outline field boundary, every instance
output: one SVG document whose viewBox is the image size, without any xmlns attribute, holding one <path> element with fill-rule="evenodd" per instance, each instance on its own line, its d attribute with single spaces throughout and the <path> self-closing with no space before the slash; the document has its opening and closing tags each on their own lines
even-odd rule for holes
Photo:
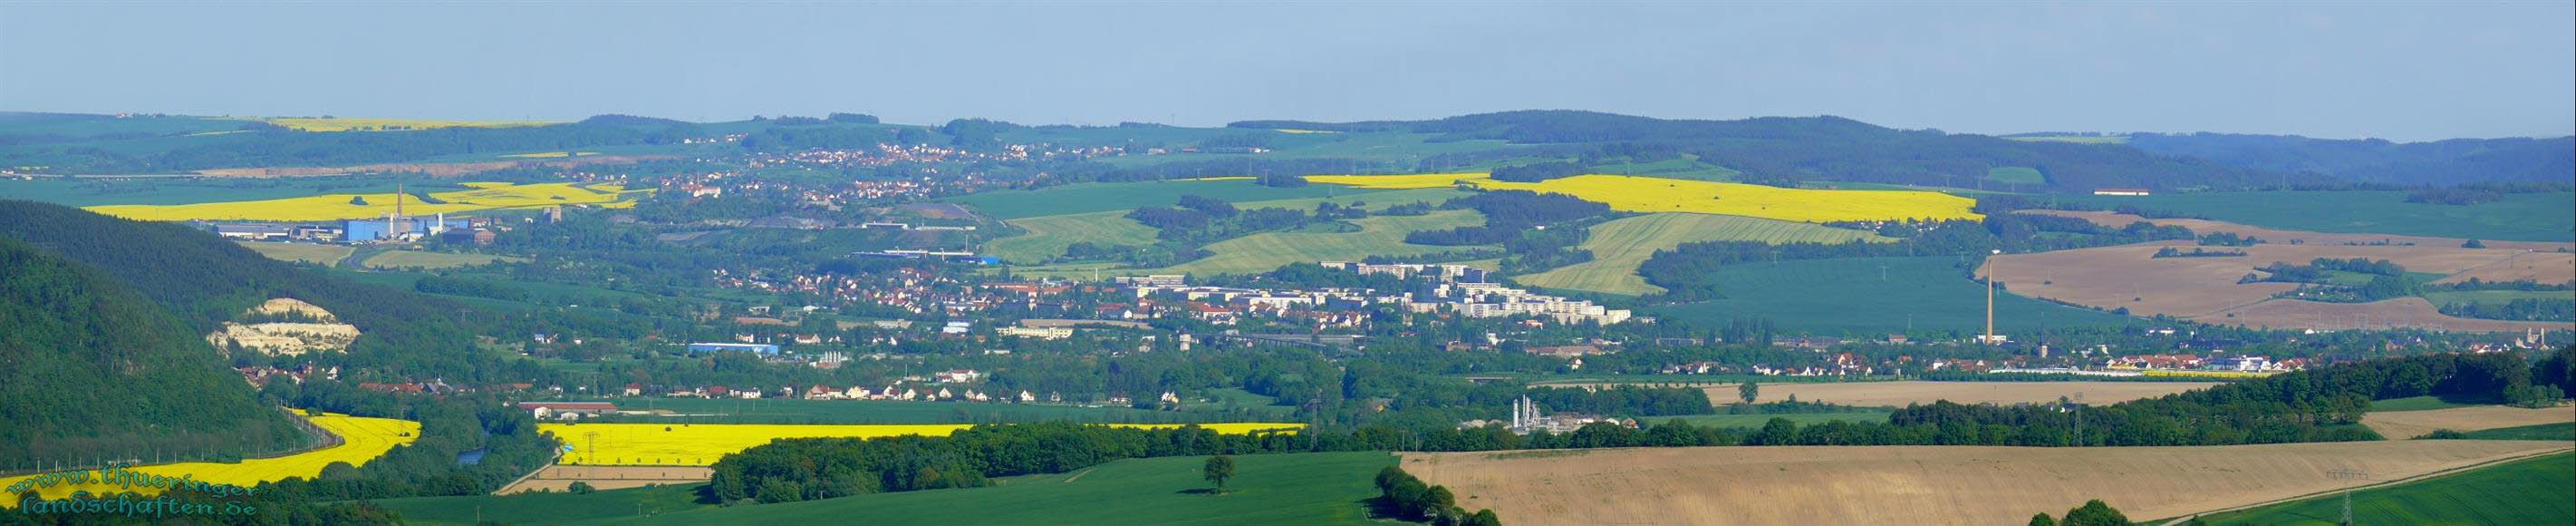
<svg viewBox="0 0 2576 526">
<path fill-rule="evenodd" d="M 2492 460 L 2487 462 L 2427 473 L 2405 478 L 2380 481 L 2368 485 L 2349 487 L 2348 491 L 2361 491 L 2408 483 L 2486 468 L 2506 463 L 2522 461 L 2545 456 L 2576 451 L 2576 444 L 2560 448 L 2533 452 L 2524 455 Z M 2176 526 L 2197 517 L 2244 510 L 2326 496 L 2330 496 L 2348 490 L 2340 488 L 2315 493 L 2215 510 L 2204 511 L 2171 518 L 2142 522 L 2156 524 L 2160 526 Z"/>
</svg>

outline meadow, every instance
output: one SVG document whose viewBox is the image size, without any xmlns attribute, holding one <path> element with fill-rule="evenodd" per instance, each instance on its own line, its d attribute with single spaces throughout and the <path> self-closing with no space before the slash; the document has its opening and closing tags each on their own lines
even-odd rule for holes
<svg viewBox="0 0 2576 526">
<path fill-rule="evenodd" d="M 2405 202 L 2407 191 L 2296 191 L 2292 192 L 2224 192 L 2161 194 L 2143 197 L 2059 196 L 2056 200 L 2108 208 L 2122 205 L 2208 217 L 2215 220 L 2281 229 L 2339 233 L 2361 233 L 2519 241 L 2576 241 L 2576 193 L 2509 194 L 2497 201 L 2466 206 Z"/>
<path fill-rule="evenodd" d="M 1023 230 L 1025 234 L 988 241 L 984 246 L 984 253 L 1011 262 L 1039 261 L 1064 255 L 1067 248 L 1076 242 L 1086 242 L 1104 246 L 1141 246 L 1157 243 L 1157 230 L 1124 217 L 1126 211 L 1099 212 L 1010 219 L 1007 223 Z"/>
<path fill-rule="evenodd" d="M 1985 178 L 2003 182 L 2022 184 L 2046 184 L 2045 175 L 2032 167 L 1997 167 L 1988 170 Z"/>
<path fill-rule="evenodd" d="M 631 519 L 639 514 L 659 514 L 709 507 L 713 505 L 699 503 L 697 492 L 703 484 L 668 485 L 601 491 L 585 494 L 559 492 L 387 499 L 369 501 L 398 514 L 404 524 L 439 524 L 472 525 L 487 521 L 524 524 L 558 524 L 588 520 Z"/>
<path fill-rule="evenodd" d="M 1370 256 L 1402 257 L 1479 248 L 1473 247 L 1418 245 L 1403 242 L 1406 234 L 1416 231 L 1444 229 L 1484 224 L 1482 215 L 1472 210 L 1441 210 L 1420 216 L 1377 216 L 1343 221 L 1359 228 L 1353 232 L 1272 232 L 1250 235 L 1209 244 L 1202 247 L 1214 255 L 1169 267 L 1138 272 L 1169 274 L 1238 274 L 1266 272 L 1290 263 L 1336 260 L 1360 260 Z"/>
<path fill-rule="evenodd" d="M 310 243 L 242 241 L 237 243 L 266 257 L 282 261 L 314 263 L 327 266 L 334 265 L 352 254 L 355 249 L 348 246 Z"/>
<path fill-rule="evenodd" d="M 1378 495 L 1372 479 L 1381 468 L 1395 464 L 1396 457 L 1382 452 L 1350 452 L 1246 455 L 1235 456 L 1236 474 L 1223 494 L 1208 494 L 1211 485 L 1200 476 L 1205 457 L 1172 457 L 1120 460 L 1070 473 L 1011 477 L 989 487 L 871 494 L 813 501 L 728 508 L 707 508 L 636 519 L 630 516 L 598 521 L 624 523 L 691 524 L 762 523 L 779 524 L 848 522 L 855 517 L 882 524 L 936 524 L 965 522 L 985 524 L 1372 524 L 1365 501 Z"/>
<path fill-rule="evenodd" d="M 394 419 L 330 415 L 308 417 L 310 423 L 344 440 L 338 445 L 279 457 L 246 459 L 236 463 L 190 462 L 136 467 L 134 471 L 172 477 L 187 477 L 211 483 L 250 487 L 266 482 L 295 478 L 314 478 L 331 463 L 343 462 L 359 467 L 395 448 L 415 441 L 421 428 L 417 422 Z M 93 471 L 88 483 L 59 485 L 32 490 L 50 499 L 60 498 L 76 491 L 87 491 L 95 494 L 130 491 L 147 496 L 160 494 L 163 489 L 104 484 Z M 34 475 L 0 478 L 0 487 L 7 487 Z M 0 506 L 15 508 L 19 502 L 13 497 Z"/>
<path fill-rule="evenodd" d="M 1653 214 L 1609 221 L 1590 227 L 1587 239 L 1576 247 L 1593 253 L 1593 260 L 1514 278 L 1519 283 L 1531 286 L 1626 295 L 1657 294 L 1665 289 L 1651 285 L 1635 273 L 1638 266 L 1658 252 L 1689 242 L 1733 240 L 1777 243 L 1800 242 L 1836 243 L 1857 239 L 1884 241 L 1893 240 L 1862 231 L 1827 227 L 1812 224 L 1744 217 L 1695 214 Z"/>
<path fill-rule="evenodd" d="M 1984 324 L 1985 287 L 1964 277 L 1966 270 L 1960 260 L 1948 256 L 1852 258 L 1741 264 L 1723 268 L 1714 275 L 1726 299 L 1659 307 L 1642 314 L 1721 324 L 1731 319 L 1769 318 L 1784 329 L 1867 335 L 1916 329 L 1956 331 L 1974 335 Z M 1997 330 L 2026 340 L 2032 331 L 2047 327 L 2128 325 L 2135 321 L 2125 316 L 2036 300 L 1998 291 L 1995 296 Z"/>
<path fill-rule="evenodd" d="M 708 466 L 727 455 L 780 438 L 867 438 L 911 435 L 942 436 L 974 426 L 970 424 L 893 424 L 853 425 L 618 423 L 562 424 L 540 423 L 539 430 L 564 442 L 571 450 L 558 459 L 560 465 L 619 465 Z M 1303 423 L 1213 423 L 1196 425 L 1222 433 L 1241 434 L 1257 431 L 1303 428 Z M 1178 427 L 1182 424 L 1102 424 L 1107 426 L 1154 429 Z"/>
<path fill-rule="evenodd" d="M 2576 441 L 2576 422 L 2498 428 L 2466 432 L 2464 436 L 2471 439 L 2498 440 L 2537 440 Z"/>
<path fill-rule="evenodd" d="M 390 193 L 332 194 L 261 200 L 159 205 L 101 205 L 84 207 L 89 211 L 131 219 L 157 221 L 212 220 L 293 221 L 323 221 L 360 218 L 382 217 L 396 209 L 397 195 Z M 611 184 L 557 183 L 516 184 L 492 182 L 463 183 L 467 190 L 427 193 L 441 203 L 432 203 L 410 196 L 401 196 L 403 213 L 414 216 L 505 209 L 584 204 L 614 208 L 633 205 L 627 197 L 650 189 L 629 191 Z M 360 198 L 364 204 L 353 204 L 353 198 Z"/>
<path fill-rule="evenodd" d="M 2508 462 L 2452 474 L 2351 492 L 2350 501 L 2352 517 L 2356 523 L 2406 524 L 2576 524 L 2576 501 L 2568 497 L 2576 491 L 2576 454 L 2564 453 Z M 2290 525 L 2295 524 L 2338 524 L 2342 521 L 2345 498 L 2339 492 L 2296 501 L 2202 516 L 2210 524 Z"/>
<path fill-rule="evenodd" d="M 1183 195 L 1199 195 L 1230 202 L 1326 197 L 1364 193 L 1370 190 L 1320 185 L 1286 188 L 1263 186 L 1249 179 L 1224 178 L 1141 182 L 1081 183 L 1030 190 L 1006 190 L 977 193 L 941 200 L 970 207 L 980 214 L 1002 220 L 1111 211 L 1125 211 L 1144 206 L 1171 206 Z"/>
<path fill-rule="evenodd" d="M 496 262 L 525 262 L 526 258 L 480 254 L 467 254 L 397 250 L 390 250 L 367 258 L 362 263 L 365 267 L 382 269 L 391 268 L 442 269 L 490 264 Z"/>
</svg>

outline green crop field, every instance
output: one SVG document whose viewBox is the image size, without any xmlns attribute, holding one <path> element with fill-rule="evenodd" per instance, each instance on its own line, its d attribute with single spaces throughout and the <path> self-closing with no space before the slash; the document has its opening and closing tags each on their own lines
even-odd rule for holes
<svg viewBox="0 0 2576 526">
<path fill-rule="evenodd" d="M 1036 217 L 1006 220 L 1010 224 L 1025 230 L 1025 234 L 989 241 L 984 245 L 985 254 L 1007 261 L 1019 262 L 1038 261 L 1064 255 L 1066 248 L 1077 242 L 1086 242 L 1108 246 L 1131 246 L 1150 245 L 1157 241 L 1155 229 L 1124 217 L 1125 211 L 1100 212 Z"/>
<path fill-rule="evenodd" d="M 2489 290 L 2485 291 L 2454 291 L 2428 292 L 2421 295 L 2435 305 L 2447 305 L 2459 303 L 2501 304 L 2521 299 L 2569 299 L 2576 298 L 2576 291 L 2532 291 Z"/>
<path fill-rule="evenodd" d="M 1949 330 L 1972 335 L 1983 328 L 1984 286 L 1965 277 L 1968 263 L 1952 257 L 1888 257 L 1811 260 L 1744 264 L 1721 269 L 1716 276 L 1725 299 L 1649 309 L 1645 314 L 1721 324 L 1730 319 L 1769 318 L 1785 329 L 1869 335 L 1908 329 Z M 2042 327 L 2117 326 L 2133 323 L 2133 319 L 2120 315 L 2046 302 L 2000 292 L 1996 294 L 1997 329 L 2022 341 Z"/>
<path fill-rule="evenodd" d="M 1696 214 L 1655 214 L 1611 220 L 1591 227 L 1587 239 L 1577 247 L 1592 252 L 1593 260 L 1514 278 L 1520 283 L 1540 287 L 1630 295 L 1661 293 L 1664 289 L 1649 284 L 1636 274 L 1636 268 L 1659 250 L 1668 250 L 1687 242 L 1730 240 L 1759 241 L 1767 243 L 1805 242 L 1835 243 L 1858 239 L 1877 241 L 1890 240 L 1867 232 L 1804 223 L 1745 217 Z"/>
<path fill-rule="evenodd" d="M 588 400 L 616 403 L 621 410 L 668 410 L 685 416 L 659 417 L 615 417 L 648 422 L 829 424 L 935 424 L 1064 421 L 1095 423 L 1200 423 L 1256 420 L 1281 417 L 1293 407 L 1239 404 L 1239 410 L 1227 411 L 1220 405 L 1187 406 L 1180 412 L 1141 410 L 1123 407 L 1092 407 L 1061 405 L 912 401 L 877 401 L 772 399 L 615 398 Z"/>
<path fill-rule="evenodd" d="M 327 266 L 334 265 L 354 252 L 354 248 L 347 246 L 309 243 L 273 242 L 252 242 L 246 241 L 239 244 L 269 258 L 284 261 L 299 261 L 319 264 Z"/>
<path fill-rule="evenodd" d="M 1701 427 L 1746 428 L 1761 428 L 1773 418 L 1786 419 L 1802 427 L 1832 421 L 1844 421 L 1856 423 L 1867 423 L 1886 422 L 1891 413 L 1886 411 L 1857 411 L 1853 412 L 1788 414 L 1739 414 L 1638 417 L 1641 423 L 1660 424 L 1676 418 Z"/>
<path fill-rule="evenodd" d="M 413 268 L 434 269 L 460 267 L 488 264 L 496 261 L 523 262 L 525 258 L 479 254 L 463 254 L 396 250 L 386 252 L 366 259 L 362 264 L 374 268 Z"/>
<path fill-rule="evenodd" d="M 2553 423 L 2473 431 L 2463 434 L 2470 439 L 2507 440 L 2541 440 L 2576 441 L 2576 423 Z"/>
<path fill-rule="evenodd" d="M 631 517 L 603 520 L 620 523 L 707 524 L 763 523 L 776 524 L 819 524 L 858 521 L 877 524 L 1173 524 L 1355 524 L 1372 522 L 1363 501 L 1378 495 L 1372 479 L 1381 468 L 1394 465 L 1397 457 L 1381 452 L 1238 455 L 1236 473 L 1225 494 L 1206 494 L 1211 485 L 1200 476 L 1205 457 L 1174 457 L 1121 460 L 1071 473 L 1014 477 L 990 487 L 872 494 L 804 502 L 706 509 L 658 515 L 638 521 Z"/>
<path fill-rule="evenodd" d="M 1025 230 L 1024 234 L 989 241 L 983 246 L 986 252 L 1007 261 L 1026 262 L 1061 256 L 1072 243 L 1085 241 L 1109 245 L 1148 245 L 1157 242 L 1156 230 L 1124 217 L 1129 209 L 1012 219 L 1006 221 Z M 1274 208 L 1309 210 L 1324 202 L 1381 210 L 1394 205 L 1421 202 L 1435 205 L 1467 193 L 1449 188 L 1379 190 L 1328 197 L 1316 197 L 1240 202 L 1231 203 L 1239 209 Z M 1094 267 L 1108 269 L 1116 266 L 1095 264 L 1087 266 L 1064 267 L 1066 275 L 1083 273 Z M 1055 267 L 1021 267 L 1014 272 L 1050 275 Z"/>
<path fill-rule="evenodd" d="M 2046 177 L 2036 169 L 2028 167 L 1998 167 L 1987 170 L 1986 178 L 1998 181 L 2026 184 L 2046 184 Z"/>
<path fill-rule="evenodd" d="M 1249 179 L 1225 179 L 1221 180 L 1177 180 L 1153 182 L 1084 183 L 1029 190 L 1009 190 L 977 193 L 943 200 L 970 207 L 980 214 L 1001 219 L 1012 219 L 1112 211 L 1124 211 L 1146 206 L 1172 206 L 1183 195 L 1198 195 L 1230 202 L 1256 201 L 1364 194 L 1377 190 L 1351 188 L 1339 185 L 1310 185 L 1292 188 L 1262 186 Z"/>
<path fill-rule="evenodd" d="M 2216 220 L 2283 229 L 2346 233 L 2363 233 L 2527 241 L 2576 241 L 2576 193 L 2509 194 L 2499 201 L 2466 206 L 2404 202 L 2408 193 L 2399 191 L 2298 191 L 2294 192 L 2230 192 L 2163 194 L 2143 197 L 2059 196 L 2052 199 L 2108 207 L 2123 205 L 2204 216 Z"/>
<path fill-rule="evenodd" d="M 697 491 L 704 484 L 688 484 L 599 491 L 587 494 L 557 493 L 525 493 L 503 496 L 472 496 L 424 497 L 376 500 L 372 502 L 398 514 L 404 524 L 447 524 L 472 525 L 483 521 L 526 524 L 554 524 L 592 520 L 632 521 L 639 513 L 656 515 L 713 506 L 697 502 Z"/>
<path fill-rule="evenodd" d="M 1233 274 L 1266 272 L 1290 263 L 1329 260 L 1360 260 L 1370 256 L 1400 257 L 1481 248 L 1420 245 L 1404 243 L 1404 236 L 1413 231 L 1436 230 L 1483 224 L 1483 215 L 1471 210 L 1439 210 L 1423 216 L 1377 216 L 1344 221 L 1360 228 L 1355 232 L 1277 232 L 1257 234 L 1209 244 L 1203 247 L 1215 255 L 1174 266 L 1137 272 L 1160 274 Z"/>
<path fill-rule="evenodd" d="M 2493 405 L 2493 401 L 2482 400 L 2448 399 L 2431 395 L 2370 401 L 2367 411 L 2384 412 L 2432 410 L 2485 405 Z"/>
<path fill-rule="evenodd" d="M 2576 493 L 2576 454 L 2560 453 L 2537 458 L 2515 461 L 2408 483 L 2357 491 L 2350 496 L 2353 522 L 2368 524 L 2576 524 L 2576 501 L 2569 498 Z M 2212 524 L 2336 524 L 2341 522 L 2344 498 L 2339 494 L 2202 517 Z"/>
</svg>

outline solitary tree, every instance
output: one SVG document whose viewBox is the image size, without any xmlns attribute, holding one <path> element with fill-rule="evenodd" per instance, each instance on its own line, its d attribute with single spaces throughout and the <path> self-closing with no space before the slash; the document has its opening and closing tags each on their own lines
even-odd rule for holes
<svg viewBox="0 0 2576 526">
<path fill-rule="evenodd" d="M 1750 381 L 1742 383 L 1739 387 L 1738 392 L 1739 396 L 1744 403 L 1750 404 L 1755 402 L 1758 397 L 1758 384 Z"/>
<path fill-rule="evenodd" d="M 363 196 L 353 196 L 348 203 L 352 205 L 364 206 L 369 204 L 364 198 Z"/>
<path fill-rule="evenodd" d="M 1219 494 L 1224 491 L 1224 482 L 1235 474 L 1235 462 L 1230 456 L 1222 455 L 1217 455 L 1208 458 L 1203 468 L 1203 477 L 1217 486 L 1216 490 Z"/>
</svg>

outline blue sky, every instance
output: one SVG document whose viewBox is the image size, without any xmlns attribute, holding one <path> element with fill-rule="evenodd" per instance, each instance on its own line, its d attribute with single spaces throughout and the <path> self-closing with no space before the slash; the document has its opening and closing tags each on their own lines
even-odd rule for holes
<svg viewBox="0 0 2576 526">
<path fill-rule="evenodd" d="M 0 110 L 560 120 L 614 112 L 708 121 L 852 111 L 915 124 L 978 116 L 1031 124 L 1145 121 L 1208 125 L 1243 119 L 1408 119 L 1516 109 L 1582 109 L 1673 118 L 1840 115 L 1887 126 L 1984 133 L 2035 131 L 2212 131 L 2394 139 L 2567 135 L 2576 121 L 2576 2 L 2501 3 L 2205 4 L 1826 4 L 1270 3 L 1207 5 L 1152 2 L 951 4 L 767 3 L 726 7 L 668 2 L 404 6 L 381 4 L 0 4 Z"/>
</svg>

